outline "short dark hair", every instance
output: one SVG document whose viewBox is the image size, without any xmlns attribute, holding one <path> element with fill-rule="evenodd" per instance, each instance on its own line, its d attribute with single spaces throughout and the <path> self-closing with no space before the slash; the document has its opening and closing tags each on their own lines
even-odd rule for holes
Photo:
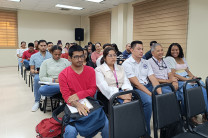
<svg viewBox="0 0 208 138">
<path fill-rule="evenodd" d="M 52 42 L 48 42 L 47 45 L 52 44 L 54 44 Z"/>
<path fill-rule="evenodd" d="M 173 46 L 177 46 L 179 49 L 179 53 L 178 57 L 181 58 L 185 57 L 184 56 L 183 50 L 180 44 L 178 43 L 172 43 L 169 47 L 167 52 L 166 57 L 170 56 L 173 57 L 171 54 L 171 50 Z"/>
<path fill-rule="evenodd" d="M 116 51 L 117 53 L 119 50 L 116 44 L 114 43 L 113 42 L 112 46 Z"/>
<path fill-rule="evenodd" d="M 88 42 L 88 45 L 92 44 L 92 42 Z"/>
<path fill-rule="evenodd" d="M 39 40 L 38 43 L 38 45 L 41 43 L 45 42 L 47 44 L 46 40 Z"/>
<path fill-rule="evenodd" d="M 60 46 L 56 45 L 54 45 L 51 49 L 52 54 L 55 50 L 60 50 L 62 53 L 62 48 Z"/>
<path fill-rule="evenodd" d="M 78 51 L 82 51 L 84 54 L 83 48 L 79 45 L 73 45 L 75 46 L 71 46 L 69 49 L 69 52 L 68 53 L 71 58 L 73 56 L 73 52 Z"/>
<path fill-rule="evenodd" d="M 154 43 L 157 43 L 157 41 L 151 41 L 150 44 L 150 46 L 153 46 Z"/>
<path fill-rule="evenodd" d="M 25 41 L 22 41 L 21 44 L 23 43 L 27 44 L 26 43 Z"/>
<path fill-rule="evenodd" d="M 109 48 L 104 49 L 103 53 L 103 57 L 101 59 L 100 63 L 103 64 L 104 62 L 104 60 L 109 53 L 109 51 L 113 50 L 116 54 L 116 50 L 112 47 L 107 47 Z"/>
<path fill-rule="evenodd" d="M 112 47 L 113 46 L 109 43 L 105 43 L 103 46 L 103 48 L 104 50 L 106 46 L 108 46 Z"/>
<path fill-rule="evenodd" d="M 28 47 L 34 47 L 34 44 L 32 43 L 28 43 Z"/>
<path fill-rule="evenodd" d="M 137 43 L 138 44 L 142 44 L 143 46 L 143 42 L 141 41 L 132 41 L 131 44 L 131 48 L 134 49 Z"/>
</svg>

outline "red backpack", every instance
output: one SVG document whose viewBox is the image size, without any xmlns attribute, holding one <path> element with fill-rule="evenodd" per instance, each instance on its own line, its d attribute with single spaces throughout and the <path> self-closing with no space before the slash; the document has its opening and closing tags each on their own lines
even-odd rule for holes
<svg viewBox="0 0 208 138">
<path fill-rule="evenodd" d="M 38 138 L 60 138 L 62 125 L 58 122 L 52 118 L 46 118 L 48 119 L 43 119 L 36 127 L 36 132 L 39 134 L 35 137 Z M 59 118 L 60 120 L 62 119 L 60 118 Z"/>
</svg>

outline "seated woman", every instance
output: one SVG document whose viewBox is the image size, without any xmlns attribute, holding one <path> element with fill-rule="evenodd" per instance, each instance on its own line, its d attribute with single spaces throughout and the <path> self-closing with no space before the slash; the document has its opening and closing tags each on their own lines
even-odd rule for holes
<svg viewBox="0 0 208 138">
<path fill-rule="evenodd" d="M 185 81 L 193 79 L 195 79 L 200 78 L 195 76 L 190 72 L 190 71 L 187 63 L 184 57 L 183 49 L 182 48 L 180 44 L 176 43 L 172 43 L 169 47 L 169 48 L 166 55 L 167 66 L 170 68 L 177 78 L 181 81 Z M 203 87 L 202 88 L 202 89 L 206 106 L 207 106 L 207 110 L 208 112 L 208 107 L 207 94 L 206 89 Z M 200 82 L 202 85 L 202 86 L 205 86 L 204 82 L 200 80 Z M 196 87 L 196 85 L 194 84 L 192 84 L 192 87 Z"/>
<path fill-rule="evenodd" d="M 107 114 L 108 112 L 108 102 L 112 95 L 120 91 L 124 91 L 131 90 L 133 89 L 128 79 L 122 66 L 116 64 L 116 59 L 117 57 L 115 49 L 111 47 L 109 47 L 105 49 L 103 53 L 103 57 L 101 60 L 101 65 L 95 69 L 96 75 L 96 84 L 100 91 L 100 92 L 97 93 L 97 98 L 101 100 L 104 104 L 105 109 L 104 109 Z M 118 97 L 120 102 L 124 102 L 124 103 L 132 101 L 131 100 L 131 94 L 127 94 Z"/>
<path fill-rule="evenodd" d="M 71 65 L 71 61 L 70 63 L 67 59 L 61 58 L 62 48 L 56 45 L 54 46 L 53 46 L 51 50 L 52 52 L 52 58 L 46 60 L 41 64 L 39 74 L 40 81 L 44 82 L 59 83 L 58 78 L 59 73 L 64 69 L 69 66 Z M 45 85 L 39 88 L 39 93 L 44 96 L 52 96 L 58 93 L 60 93 L 60 90 L 59 85 Z"/>
<path fill-rule="evenodd" d="M 102 43 L 97 42 L 95 45 L 95 47 L 96 51 L 95 51 L 91 54 L 91 58 L 93 63 L 96 64 L 96 60 L 102 55 L 103 55 L 101 44 Z"/>
<path fill-rule="evenodd" d="M 85 56 L 83 64 L 91 67 L 95 68 L 95 64 L 89 59 L 89 56 L 87 48 L 82 49 L 84 50 L 84 56 Z"/>
</svg>

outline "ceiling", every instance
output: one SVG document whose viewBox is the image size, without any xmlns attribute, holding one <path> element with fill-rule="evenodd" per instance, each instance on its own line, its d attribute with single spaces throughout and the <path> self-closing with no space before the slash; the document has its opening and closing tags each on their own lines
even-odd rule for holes
<svg viewBox="0 0 208 138">
<path fill-rule="evenodd" d="M 105 0 L 104 2 L 100 3 L 89 2 L 84 0 L 21 0 L 21 2 L 14 2 L 6 0 L 0 0 L 0 9 L 7 9 L 24 10 L 39 11 L 43 12 L 58 13 L 64 14 L 79 15 L 88 15 L 105 10 L 106 10 L 123 3 L 127 3 L 135 1 L 136 0 Z M 57 4 L 61 4 L 79 7 L 83 7 L 85 9 L 81 10 L 67 10 L 69 11 L 59 10 L 62 8 L 58 8 L 54 6 Z"/>
</svg>

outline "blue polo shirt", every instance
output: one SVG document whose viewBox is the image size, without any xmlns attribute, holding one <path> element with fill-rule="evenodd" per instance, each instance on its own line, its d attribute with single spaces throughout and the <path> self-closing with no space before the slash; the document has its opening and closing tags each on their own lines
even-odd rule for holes
<svg viewBox="0 0 208 138">
<path fill-rule="evenodd" d="M 32 55 L 30 59 L 30 65 L 34 65 L 35 67 L 35 69 L 40 68 L 41 65 L 43 61 L 52 57 L 52 56 L 47 50 L 44 58 L 39 51 L 38 53 Z"/>
<path fill-rule="evenodd" d="M 127 59 L 131 53 L 129 53 L 125 50 L 122 54 L 123 54 L 123 59 Z"/>
</svg>

